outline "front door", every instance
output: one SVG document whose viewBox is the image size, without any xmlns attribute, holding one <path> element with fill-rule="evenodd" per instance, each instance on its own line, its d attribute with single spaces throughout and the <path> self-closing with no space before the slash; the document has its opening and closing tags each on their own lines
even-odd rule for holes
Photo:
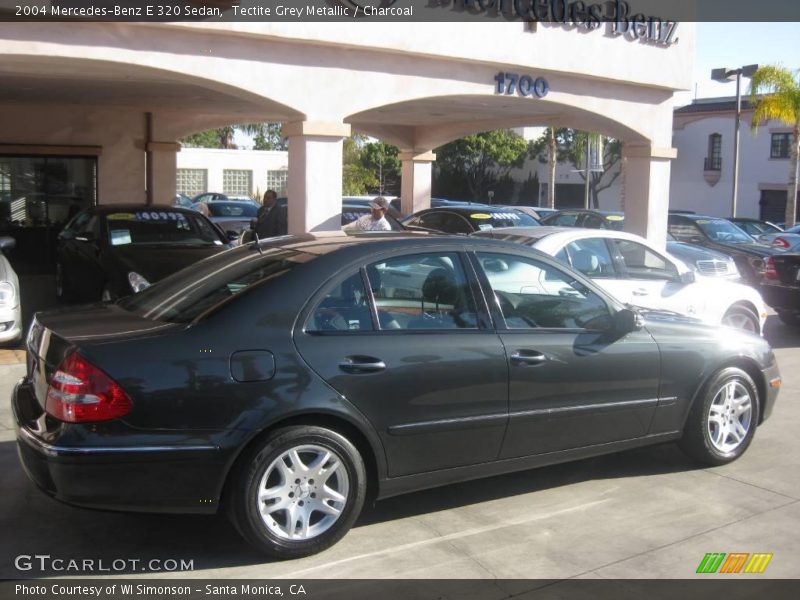
<svg viewBox="0 0 800 600">
<path fill-rule="evenodd" d="M 570 274 L 543 261 L 515 254 L 482 252 L 475 255 L 475 265 L 483 274 L 488 298 L 496 298 L 495 320 L 509 361 L 509 425 L 501 456 L 507 458 L 546 453 L 646 436 L 658 400 L 660 358 L 656 343 L 645 329 L 615 338 L 609 331 L 613 313 L 606 301 Z"/>
<path fill-rule="evenodd" d="M 302 329 L 294 334 L 298 350 L 315 371 L 370 420 L 385 446 L 389 476 L 399 476 L 492 461 L 498 457 L 508 417 L 508 372 L 504 350 L 497 333 L 488 326 L 488 320 L 476 307 L 475 283 L 458 252 L 428 251 L 414 254 L 390 255 L 345 275 L 315 300 Z"/>
</svg>

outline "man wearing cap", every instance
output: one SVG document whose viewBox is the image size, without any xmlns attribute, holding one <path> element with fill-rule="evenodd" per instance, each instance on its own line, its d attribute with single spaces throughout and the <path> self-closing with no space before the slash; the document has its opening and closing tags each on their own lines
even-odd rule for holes
<svg viewBox="0 0 800 600">
<path fill-rule="evenodd" d="M 362 216 L 356 220 L 342 227 L 343 231 L 391 231 L 391 225 L 385 217 L 389 207 L 388 201 L 383 197 L 379 196 L 369 202 L 371 212 Z"/>
</svg>

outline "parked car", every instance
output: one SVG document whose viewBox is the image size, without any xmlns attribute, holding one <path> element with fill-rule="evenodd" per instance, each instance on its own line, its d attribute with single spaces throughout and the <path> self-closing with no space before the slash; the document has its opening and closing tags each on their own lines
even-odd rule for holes
<svg viewBox="0 0 800 600">
<path fill-rule="evenodd" d="M 623 302 L 643 308 L 668 310 L 695 317 L 709 324 L 722 324 L 760 334 L 767 316 L 766 308 L 759 293 L 750 286 L 700 276 L 680 262 L 661 252 L 640 236 L 611 230 L 588 230 L 577 228 L 559 228 L 543 226 L 532 228 L 511 228 L 474 234 L 520 243 L 535 248 L 555 257 L 593 279 L 608 292 Z"/>
<path fill-rule="evenodd" d="M 595 229 L 608 229 L 620 231 L 624 228 L 624 213 L 620 212 L 595 210 L 575 209 L 567 209 L 555 212 L 548 215 L 541 219 L 541 225 L 572 227 L 577 227 Z"/>
<path fill-rule="evenodd" d="M 247 202 L 221 201 L 216 201 L 205 204 L 209 213 L 208 218 L 224 232 L 229 239 L 234 239 L 238 238 L 240 234 L 251 226 L 251 221 L 257 217 L 258 208 L 251 203 Z"/>
<path fill-rule="evenodd" d="M 154 282 L 202 259 L 225 250 L 229 244 L 220 230 L 199 212 L 163 205 L 120 204 L 96 206 L 79 212 L 59 235 L 56 256 L 56 293 L 61 300 L 79 299 L 88 301 L 111 300 L 141 291 Z"/>
<path fill-rule="evenodd" d="M 794 250 L 784 253 L 776 254 L 767 258 L 765 262 L 766 266 L 765 275 L 760 286 L 761 293 L 767 303 L 773 308 L 784 323 L 795 327 L 800 326 L 800 253 Z"/>
<path fill-rule="evenodd" d="M 745 332 L 706 326 L 691 318 L 655 311 L 636 314 L 581 274 L 541 252 L 495 240 L 402 233 L 383 236 L 301 236 L 236 248 L 201 262 L 121 301 L 37 314 L 27 340 L 29 372 L 15 389 L 12 401 L 20 457 L 27 473 L 44 491 L 64 502 L 101 509 L 212 513 L 223 507 L 247 541 L 271 557 L 292 558 L 319 552 L 337 542 L 355 522 L 365 502 L 425 488 L 676 440 L 690 456 L 712 466 L 731 462 L 747 451 L 758 425 L 771 414 L 781 381 L 773 352 L 765 340 Z"/>
<path fill-rule="evenodd" d="M 173 206 L 183 208 L 191 209 L 193 204 L 192 199 L 186 195 L 178 192 L 175 196 L 173 203 Z"/>
<path fill-rule="evenodd" d="M 666 247 L 667 253 L 681 261 L 693 270 L 706 277 L 718 277 L 737 282 L 742 280 L 735 261 L 727 254 L 692 244 L 676 241 L 674 237 L 668 233 Z"/>
<path fill-rule="evenodd" d="M 542 207 L 536 206 L 516 205 L 512 208 L 515 208 L 531 216 L 540 221 L 545 217 L 558 211 L 558 209 L 552 208 Z"/>
<path fill-rule="evenodd" d="M 746 283 L 757 286 L 761 281 L 765 268 L 764 261 L 766 257 L 778 253 L 778 249 L 758 242 L 728 220 L 703 215 L 670 213 L 668 219 L 668 231 L 677 241 L 684 242 L 723 252 L 733 259 L 742 278 Z"/>
<path fill-rule="evenodd" d="M 191 199 L 192 204 L 225 201 L 244 202 L 255 205 L 256 207 L 260 206 L 259 202 L 255 200 L 251 197 L 246 195 L 229 195 L 221 193 L 206 192 L 198 195 Z"/>
<path fill-rule="evenodd" d="M 766 234 L 779 233 L 784 230 L 771 222 L 756 219 L 739 217 L 727 219 L 753 238 L 758 239 L 761 235 Z"/>
<path fill-rule="evenodd" d="M 18 277 L 4 253 L 14 248 L 16 244 L 15 238 L 3 235 L 0 239 L 0 344 L 12 346 L 18 343 L 22 335 L 20 287 Z"/>
<path fill-rule="evenodd" d="M 668 233 L 666 248 L 669 254 L 682 261 L 693 270 L 703 275 L 711 277 L 720 277 L 733 281 L 739 281 L 741 277 L 735 262 L 729 255 L 695 245 L 677 241 L 672 235 Z M 622 231 L 624 227 L 624 213 L 620 212 L 588 210 L 565 210 L 541 220 L 543 225 L 555 225 L 596 229 L 608 229 L 616 231 Z"/>
<path fill-rule="evenodd" d="M 453 234 L 468 234 L 479 230 L 517 226 L 538 226 L 538 221 L 525 213 L 514 208 L 498 206 L 474 204 L 457 205 L 453 204 L 445 207 L 426 209 L 413 214 L 402 221 L 403 226 Z"/>
</svg>

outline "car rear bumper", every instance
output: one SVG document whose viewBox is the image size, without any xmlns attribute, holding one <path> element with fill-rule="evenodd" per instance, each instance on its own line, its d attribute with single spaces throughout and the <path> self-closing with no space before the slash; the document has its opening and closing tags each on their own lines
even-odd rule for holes
<svg viewBox="0 0 800 600">
<path fill-rule="evenodd" d="M 142 442 L 139 435 L 135 446 L 65 444 L 43 432 L 46 419 L 34 398 L 29 384 L 23 379 L 15 388 L 12 399 L 16 428 L 18 453 L 26 474 L 42 490 L 60 501 L 84 507 L 117 510 L 151 512 L 212 513 L 217 509 L 222 480 L 226 471 L 227 461 L 220 448 L 212 444 L 187 442 L 166 444 Z M 82 436 L 70 436 L 74 440 Z"/>
<path fill-rule="evenodd" d="M 800 312 L 800 287 L 783 285 L 776 283 L 762 283 L 760 286 L 760 292 L 766 304 L 776 310 L 795 313 Z"/>
</svg>

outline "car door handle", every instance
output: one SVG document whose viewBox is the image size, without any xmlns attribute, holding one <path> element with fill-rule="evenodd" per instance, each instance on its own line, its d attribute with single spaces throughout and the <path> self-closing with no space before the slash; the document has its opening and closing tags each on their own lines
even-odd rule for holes
<svg viewBox="0 0 800 600">
<path fill-rule="evenodd" d="M 365 356 L 347 356 L 339 364 L 339 369 L 345 372 L 354 374 L 363 373 L 372 373 L 382 371 L 386 369 L 386 364 L 381 360 L 373 357 Z"/>
<path fill-rule="evenodd" d="M 538 351 L 524 350 L 516 350 L 510 357 L 513 362 L 531 365 L 536 365 L 541 364 L 548 360 L 546 355 Z"/>
<path fill-rule="evenodd" d="M 637 288 L 639 289 L 634 289 L 632 293 L 635 296 L 644 296 L 649 295 L 649 290 L 642 288 Z"/>
</svg>

